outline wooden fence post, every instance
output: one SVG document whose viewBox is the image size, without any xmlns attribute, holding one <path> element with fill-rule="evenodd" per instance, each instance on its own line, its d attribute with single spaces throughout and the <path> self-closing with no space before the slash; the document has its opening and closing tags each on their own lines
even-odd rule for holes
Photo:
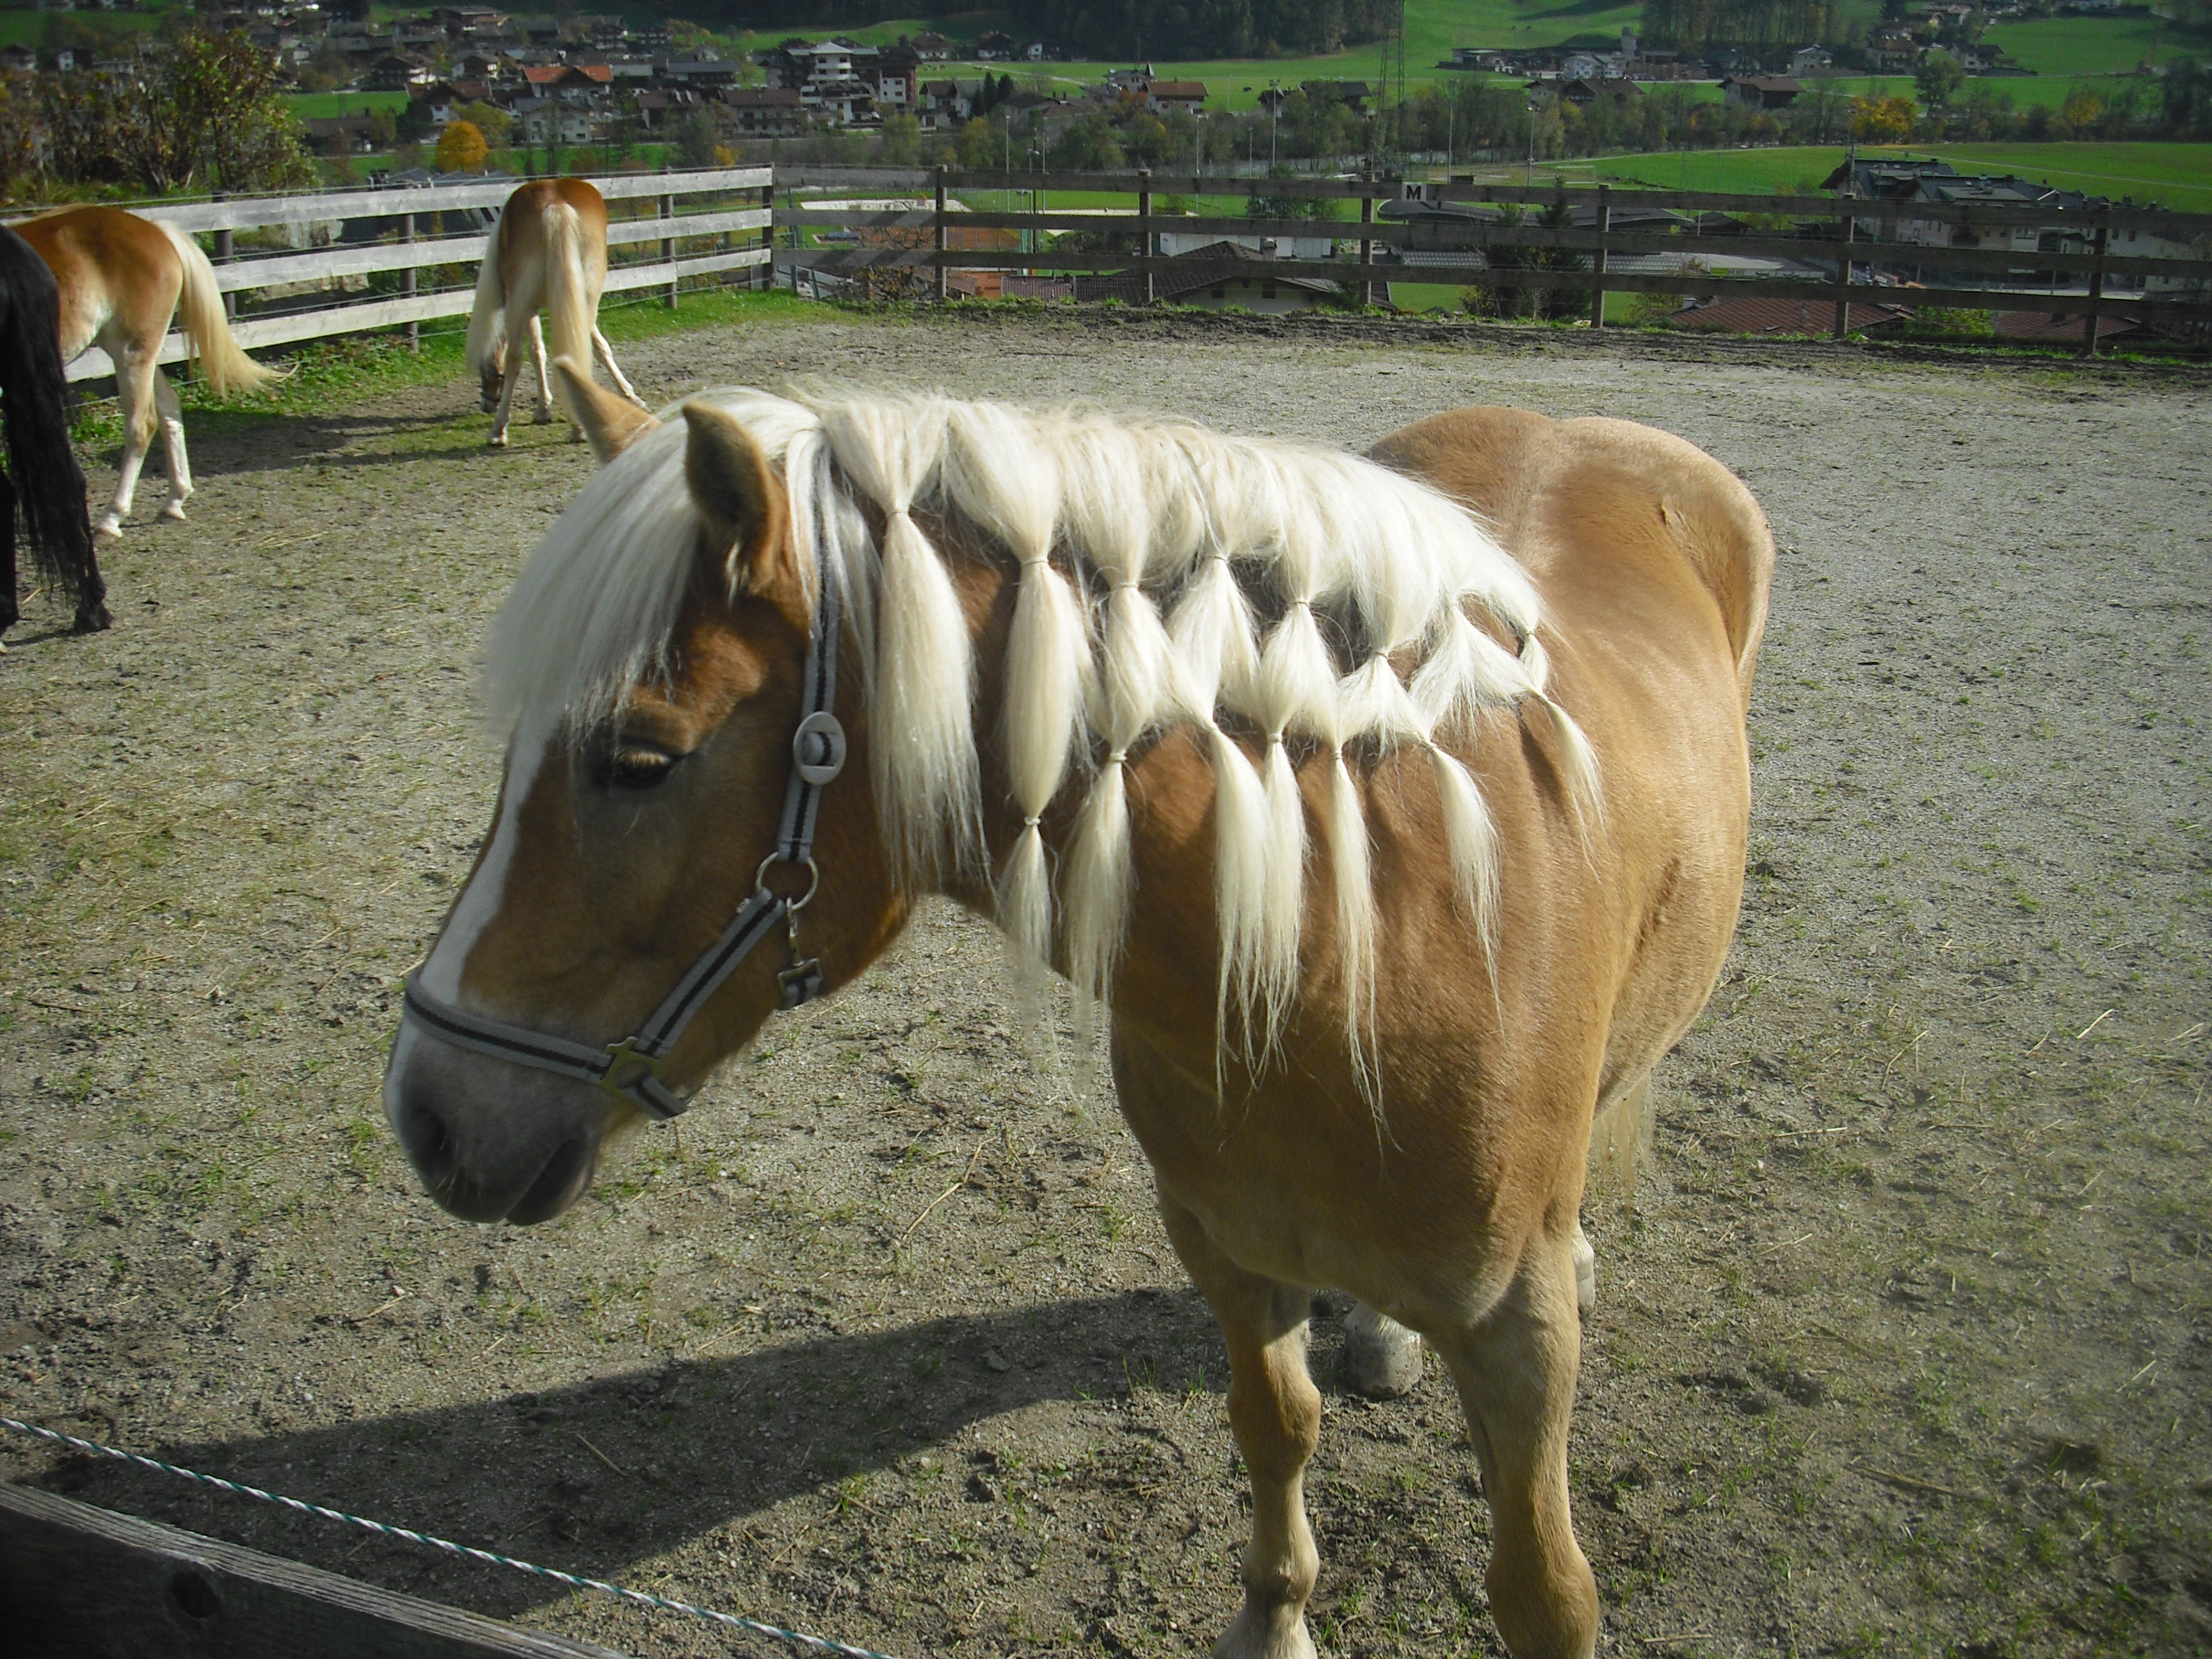
<svg viewBox="0 0 2212 1659">
<path fill-rule="evenodd" d="M 1155 290 L 1152 265 L 1153 252 L 1153 234 L 1152 224 L 1152 209 L 1151 173 L 1149 168 L 1140 168 L 1138 174 L 1139 267 L 1140 274 L 1142 302 L 1148 306 L 1154 302 Z"/>
<path fill-rule="evenodd" d="M 1599 195 L 1595 225 L 1597 242 L 1593 258 L 1593 270 L 1599 280 L 1593 291 L 1590 321 L 1594 329 L 1605 326 L 1605 287 L 1602 280 L 1607 271 L 1607 257 L 1606 242 L 1610 226 L 1610 185 L 1601 184 L 1598 186 Z"/>
<path fill-rule="evenodd" d="M 1838 340 L 1846 338 L 1849 332 L 1849 293 L 1851 267 L 1851 248 L 1855 240 L 1856 218 L 1847 215 L 1842 216 L 1842 246 L 1837 264 L 1836 289 L 1832 336 Z"/>
<path fill-rule="evenodd" d="M 766 256 L 757 272 L 753 286 L 763 289 L 772 289 L 775 282 L 773 212 L 775 188 L 772 183 L 760 190 L 760 208 L 768 216 L 768 222 L 761 228 L 759 246 Z"/>
<path fill-rule="evenodd" d="M 675 216 L 675 197 L 672 194 L 662 194 L 657 201 L 659 216 L 665 221 L 672 220 Z M 659 244 L 661 260 L 665 264 L 672 264 L 676 258 L 676 239 L 672 236 L 664 236 Z M 665 294 L 665 306 L 672 310 L 678 308 L 680 278 L 671 276 Z M 665 164 L 661 172 L 666 173 L 670 170 Z"/>
<path fill-rule="evenodd" d="M 402 216 L 400 238 L 402 245 L 411 244 L 416 240 L 416 216 L 411 212 Z M 410 264 L 403 274 L 402 294 L 411 300 L 418 292 L 418 269 Z M 407 349 L 413 353 L 420 353 L 420 320 L 411 319 L 406 325 Z M 496 259 L 496 221 L 488 239 L 484 258 Z"/>
<path fill-rule="evenodd" d="M 1360 283 L 1362 307 L 1372 307 L 1375 303 L 1374 285 L 1365 274 L 1365 268 L 1371 264 L 1373 242 L 1364 237 L 1358 244 L 1358 261 L 1363 270 Z M 1374 223 L 1374 198 L 1364 192 L 1364 186 L 1373 182 L 1374 168 L 1371 161 L 1364 167 L 1362 174 L 1363 193 L 1360 199 L 1360 222 L 1364 227 Z"/>
<path fill-rule="evenodd" d="M 213 264 L 221 265 L 230 263 L 234 256 L 234 233 L 229 228 L 216 230 L 213 234 L 214 246 Z M 222 296 L 226 319 L 234 320 L 236 314 L 236 296 L 234 291 L 226 291 Z M 211 198 L 216 203 L 228 200 L 228 191 L 216 191 Z"/>
<path fill-rule="evenodd" d="M 948 298 L 948 275 L 943 258 L 948 248 L 946 167 L 940 165 L 936 168 L 934 198 L 933 246 L 937 258 L 934 272 L 933 289 L 935 300 L 941 303 Z"/>
<path fill-rule="evenodd" d="M 2106 210 L 2100 210 L 2094 234 L 2093 246 L 2094 262 L 2088 282 L 2087 301 L 2083 321 L 2083 334 L 2079 356 L 2094 358 L 2098 349 L 2098 332 L 2106 271 L 2106 262 L 2109 237 L 2109 227 Z"/>
</svg>

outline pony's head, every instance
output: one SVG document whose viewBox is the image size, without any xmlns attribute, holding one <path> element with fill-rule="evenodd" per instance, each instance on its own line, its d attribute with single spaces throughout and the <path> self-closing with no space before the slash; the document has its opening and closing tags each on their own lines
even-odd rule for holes
<svg viewBox="0 0 2212 1659">
<path fill-rule="evenodd" d="M 416 981 L 445 1008 L 598 1048 L 635 1033 L 747 899 L 777 837 L 818 586 L 777 465 L 787 433 L 763 432 L 720 404 L 694 400 L 665 425 L 595 389 L 563 363 L 566 392 L 605 465 L 539 551 L 494 631 L 487 669 L 494 714 L 513 723 L 493 828 Z M 445 1208 L 468 1219 L 537 1222 L 559 1213 L 586 1188 L 606 1139 L 641 1115 L 635 1102 L 605 1088 L 453 1044 L 407 1021 L 386 1071 L 386 1113 L 427 1188 Z M 818 848 L 828 878 L 800 915 L 799 934 L 831 984 L 855 975 L 897 930 L 904 914 L 869 804 L 866 715 L 856 696 L 838 700 L 856 759 L 823 793 Z M 781 927 L 706 1000 L 658 1072 L 680 1095 L 747 1040 L 782 1000 L 777 974 L 789 958 Z M 805 872 L 769 868 L 763 884 L 801 897 Z"/>
</svg>

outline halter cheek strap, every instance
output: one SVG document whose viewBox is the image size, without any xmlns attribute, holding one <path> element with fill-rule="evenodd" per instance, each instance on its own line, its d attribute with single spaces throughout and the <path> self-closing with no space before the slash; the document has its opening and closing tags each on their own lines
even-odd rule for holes
<svg viewBox="0 0 2212 1659">
<path fill-rule="evenodd" d="M 422 988 L 419 969 L 404 981 L 402 1022 L 453 1046 L 594 1085 L 627 1101 L 660 1121 L 687 1110 L 690 1097 L 664 1082 L 659 1071 L 694 1018 L 742 962 L 781 923 L 789 961 L 778 974 L 783 1008 L 797 1007 L 823 994 L 819 960 L 801 954 L 797 918 L 818 890 L 820 877 L 812 853 L 822 793 L 842 771 L 848 741 L 834 709 L 842 605 L 835 565 L 825 560 L 820 567 L 820 595 L 809 643 L 799 719 L 792 739 L 793 767 L 775 846 L 757 871 L 755 888 L 712 945 L 697 958 L 635 1034 L 600 1048 L 469 1012 Z M 769 866 L 781 863 L 805 868 L 808 886 L 797 898 L 786 898 L 766 887 Z"/>
</svg>

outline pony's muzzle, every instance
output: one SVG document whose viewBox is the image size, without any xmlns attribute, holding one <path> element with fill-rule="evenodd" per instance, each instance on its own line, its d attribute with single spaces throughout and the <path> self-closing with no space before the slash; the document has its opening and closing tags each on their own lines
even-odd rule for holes
<svg viewBox="0 0 2212 1659">
<path fill-rule="evenodd" d="M 531 1224 L 551 1218 L 568 1208 L 589 1186 L 605 1132 L 604 1097 L 589 1086 L 526 1070 L 491 1057 L 470 1054 L 403 1030 L 387 1071 L 385 1092 L 387 1117 L 426 1191 L 444 1210 L 465 1220 Z"/>
</svg>

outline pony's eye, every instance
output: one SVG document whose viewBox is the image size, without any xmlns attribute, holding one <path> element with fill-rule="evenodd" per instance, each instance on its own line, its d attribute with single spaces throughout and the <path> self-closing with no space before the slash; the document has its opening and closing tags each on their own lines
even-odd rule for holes
<svg viewBox="0 0 2212 1659">
<path fill-rule="evenodd" d="M 647 789 L 664 782 L 674 768 L 676 757 L 663 750 L 639 744 L 626 743 L 617 745 L 609 757 L 605 771 L 605 781 L 616 788 Z"/>
</svg>

